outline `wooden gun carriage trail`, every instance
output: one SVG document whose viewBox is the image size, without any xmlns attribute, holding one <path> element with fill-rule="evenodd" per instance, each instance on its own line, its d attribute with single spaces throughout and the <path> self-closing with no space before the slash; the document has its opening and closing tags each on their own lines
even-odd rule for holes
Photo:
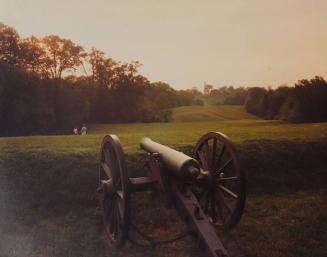
<svg viewBox="0 0 327 257">
<path fill-rule="evenodd" d="M 113 135 L 106 135 L 103 139 L 100 152 L 99 179 L 98 191 L 100 195 L 100 201 L 103 214 L 103 222 L 107 245 L 113 248 L 118 248 L 123 246 L 126 240 L 136 243 L 128 233 L 130 228 L 134 229 L 152 246 L 163 243 L 168 243 L 181 238 L 188 234 L 192 234 L 200 243 L 201 248 L 208 256 L 217 257 L 224 257 L 229 256 L 225 248 L 216 233 L 217 228 L 227 233 L 238 223 L 244 210 L 246 194 L 245 189 L 245 176 L 240 167 L 235 147 L 228 137 L 218 132 L 209 132 L 201 137 L 195 146 L 193 157 L 153 141 L 149 138 L 143 138 L 140 143 L 140 147 L 148 153 L 144 165 L 144 177 L 128 177 L 123 149 L 117 136 Z M 141 232 L 131 221 L 132 211 L 130 207 L 130 197 L 132 193 L 150 190 L 165 195 L 169 204 L 175 206 L 190 227 L 190 231 L 164 241 L 157 241 Z"/>
</svg>

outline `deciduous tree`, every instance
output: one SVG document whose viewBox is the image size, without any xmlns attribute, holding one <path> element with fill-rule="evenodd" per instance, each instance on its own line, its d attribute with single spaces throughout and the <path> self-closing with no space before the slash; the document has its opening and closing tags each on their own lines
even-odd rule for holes
<svg viewBox="0 0 327 257">
<path fill-rule="evenodd" d="M 51 78 L 60 79 L 64 72 L 71 70 L 76 70 L 82 63 L 83 59 L 86 55 L 86 54 L 82 46 L 78 45 L 74 43 L 69 39 L 65 39 L 55 35 L 50 35 L 42 38 L 42 45 L 44 50 L 46 54 L 46 64 Z"/>
</svg>

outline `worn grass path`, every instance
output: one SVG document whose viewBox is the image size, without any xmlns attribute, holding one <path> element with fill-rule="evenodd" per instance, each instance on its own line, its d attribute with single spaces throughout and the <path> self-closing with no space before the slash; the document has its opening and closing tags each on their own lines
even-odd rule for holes
<svg viewBox="0 0 327 257">
<path fill-rule="evenodd" d="M 185 106 L 174 108 L 172 110 L 172 121 L 175 122 L 209 121 L 237 120 L 251 119 L 253 120 L 259 118 L 247 112 L 246 111 L 243 106 L 233 105 L 206 105 L 204 106 Z"/>
</svg>

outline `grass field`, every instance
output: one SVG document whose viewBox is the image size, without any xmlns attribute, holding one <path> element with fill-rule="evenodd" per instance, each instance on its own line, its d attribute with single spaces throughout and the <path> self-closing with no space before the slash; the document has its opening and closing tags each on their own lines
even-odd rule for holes
<svg viewBox="0 0 327 257">
<path fill-rule="evenodd" d="M 175 123 L 115 124 L 95 124 L 89 126 L 89 133 L 87 137 L 71 136 L 40 136 L 0 138 L 0 150 L 7 152 L 27 151 L 42 151 L 67 152 L 69 153 L 74 152 L 97 152 L 101 141 L 105 134 L 114 134 L 118 135 L 127 153 L 131 153 L 135 152 L 139 149 L 138 144 L 141 138 L 146 136 L 163 143 L 172 146 L 177 146 L 194 145 L 199 138 L 205 133 L 209 131 L 219 131 L 229 136 L 233 142 L 241 143 L 247 141 L 264 139 L 269 140 L 301 141 L 322 141 L 327 139 L 327 123 L 301 124 L 296 125 L 284 123 L 277 121 L 251 120 L 241 120 L 239 121 L 190 122 Z"/>
<path fill-rule="evenodd" d="M 172 121 L 177 122 L 181 122 L 204 121 L 214 121 L 233 120 L 254 119 L 258 119 L 255 115 L 250 114 L 245 111 L 243 106 L 231 105 L 206 105 L 204 106 L 186 106 L 174 108 L 172 110 Z"/>
<path fill-rule="evenodd" d="M 190 238 L 152 250 L 138 247 L 129 243 L 120 251 L 113 252 L 106 248 L 102 240 L 101 227 L 101 219 L 96 195 L 98 152 L 102 137 L 108 133 L 118 134 L 126 152 L 129 170 L 138 170 L 141 166 L 138 144 L 141 137 L 148 136 L 158 141 L 190 153 L 194 144 L 203 133 L 210 131 L 220 131 L 228 135 L 237 145 L 243 169 L 247 172 L 249 193 L 245 214 L 240 224 L 229 237 L 221 235 L 232 257 L 249 256 L 266 256 L 285 257 L 306 256 L 325 257 L 327 250 L 326 242 L 327 238 L 327 178 L 326 174 L 327 162 L 327 123 L 305 124 L 293 125 L 275 121 L 251 120 L 223 120 L 221 121 L 201 122 L 97 125 L 89 125 L 90 133 L 86 136 L 40 136 L 0 138 L 0 257 L 41 257 L 138 256 L 201 256 L 194 239 Z M 134 211 L 133 219 L 143 228 L 162 238 L 183 230 L 183 225 L 174 210 L 166 210 L 152 194 L 140 194 L 133 198 Z"/>
</svg>

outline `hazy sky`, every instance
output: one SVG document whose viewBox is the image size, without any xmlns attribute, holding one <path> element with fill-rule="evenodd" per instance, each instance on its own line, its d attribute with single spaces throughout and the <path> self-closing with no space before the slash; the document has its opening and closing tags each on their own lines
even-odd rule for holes
<svg viewBox="0 0 327 257">
<path fill-rule="evenodd" d="M 94 46 L 105 52 L 111 57 L 119 61 L 139 60 L 143 65 L 140 71 L 152 81 L 165 81 L 177 88 L 184 88 L 197 85 L 201 86 L 206 82 L 216 85 L 266 85 L 277 86 L 283 83 L 294 84 L 297 80 L 320 75 L 327 79 L 327 0 L 215 0 L 210 1 L 148 0 L 95 0 L 91 1 L 75 0 L 0 0 L 0 21 L 12 26 L 23 36 L 56 34 L 63 37 L 69 38 L 83 46 L 88 50 Z"/>
</svg>

